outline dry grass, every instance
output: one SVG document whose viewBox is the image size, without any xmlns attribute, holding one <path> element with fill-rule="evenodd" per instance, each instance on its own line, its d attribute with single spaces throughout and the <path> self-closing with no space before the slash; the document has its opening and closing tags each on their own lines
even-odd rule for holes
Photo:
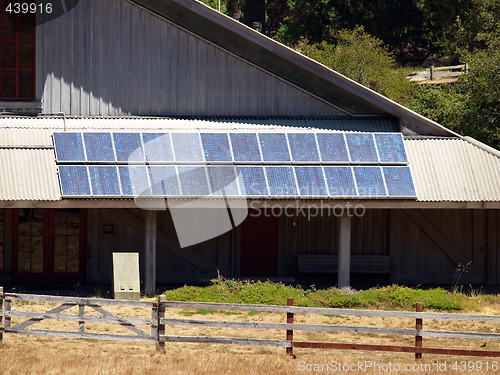
<svg viewBox="0 0 500 375">
<path fill-rule="evenodd" d="M 166 353 L 157 353 L 153 343 L 130 343 L 29 336 L 5 334 L 4 345 L 0 346 L 0 374 L 206 374 L 225 374 L 244 375 L 256 373 L 263 374 L 297 374 L 312 373 L 363 374 L 371 371 L 349 371 L 339 372 L 324 366 L 339 362 L 350 364 L 369 361 L 382 365 L 391 363 L 402 367 L 402 371 L 374 372 L 370 373 L 415 374 L 475 374 L 498 373 L 498 371 L 485 371 L 486 361 L 493 362 L 494 358 L 458 358 L 447 356 L 424 355 L 421 365 L 430 365 L 430 370 L 405 371 L 403 366 L 416 364 L 412 354 L 400 353 L 295 349 L 296 359 L 286 356 L 284 348 L 205 344 L 166 343 Z M 413 345 L 415 338 L 403 336 L 310 332 L 295 331 L 296 341 L 322 341 L 371 344 Z M 415 320 L 394 318 L 343 317 L 316 315 L 296 315 L 296 322 L 316 324 L 332 324 L 413 328 Z M 168 326 L 166 334 L 179 335 L 211 335 L 256 338 L 284 339 L 284 331 L 251 330 L 216 328 L 202 331 L 198 328 Z M 500 324 L 477 322 L 424 321 L 424 329 L 449 330 L 459 330 L 473 332 L 491 332 L 500 333 Z M 269 313 L 250 314 L 245 312 L 228 315 L 220 312 L 193 315 L 192 319 L 211 320 L 285 322 L 285 314 Z M 472 340 L 455 340 L 424 338 L 424 346 L 461 348 L 479 350 L 484 341 Z M 45 320 L 29 328 L 77 331 L 77 323 Z M 86 323 L 86 330 L 90 332 L 132 334 L 123 327 L 108 324 Z M 149 317 L 151 313 L 148 309 L 117 307 L 105 307 L 110 311 L 121 316 L 140 317 Z M 451 369 L 453 361 L 480 361 L 483 366 L 483 371 L 456 371 Z M 15 310 L 34 311 L 45 311 L 57 305 L 14 303 Z M 487 305 L 480 313 L 494 315 L 500 314 L 500 306 Z M 186 318 L 184 310 L 167 309 L 167 317 Z M 500 351 L 500 343 L 489 341 L 485 349 Z M 436 365 L 447 360 L 447 371 L 437 371 Z M 315 364 L 323 365 L 323 371 L 313 371 L 314 367 L 305 368 Z M 99 314 L 86 307 L 86 314 Z M 76 313 L 76 307 L 63 313 Z M 23 319 L 13 319 L 13 324 L 19 323 Z M 500 367 L 500 358 L 495 361 Z"/>
</svg>

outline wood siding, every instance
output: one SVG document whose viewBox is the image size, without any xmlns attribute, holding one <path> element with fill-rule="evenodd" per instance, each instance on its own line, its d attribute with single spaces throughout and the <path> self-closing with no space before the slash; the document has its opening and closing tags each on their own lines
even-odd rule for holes
<svg viewBox="0 0 500 375">
<path fill-rule="evenodd" d="M 470 269 L 459 281 L 463 284 L 500 285 L 500 210 L 374 210 L 367 210 L 365 217 L 353 218 L 351 252 L 355 255 L 391 255 L 391 281 L 402 284 L 426 284 L 451 286 L 456 269 L 456 262 L 466 263 L 472 261 Z M 180 249 L 169 212 L 159 212 L 157 229 L 157 283 L 163 284 L 208 282 L 212 278 L 217 276 L 217 268 L 224 277 L 240 277 L 241 227 L 216 238 L 188 248 Z M 137 209 L 88 209 L 88 242 L 89 248 L 88 271 L 88 282 L 111 283 L 111 252 L 116 251 L 139 251 L 143 257 L 144 241 L 144 211 Z M 315 215 L 308 220 L 307 215 L 281 216 L 278 221 L 278 277 L 297 277 L 297 254 L 337 254 L 338 219 L 332 214 Z M 114 224 L 114 234 L 103 234 L 104 224 Z M 327 279 L 335 286 L 336 279 L 333 275 Z"/>
<path fill-rule="evenodd" d="M 53 113 L 62 112 L 74 115 L 149 115 L 172 116 L 303 116 L 346 115 L 333 106 L 245 61 L 193 34 L 125 0 L 81 0 L 76 7 L 63 16 L 37 27 L 37 98 L 42 100 L 42 113 Z"/>
<path fill-rule="evenodd" d="M 162 284 L 206 282 L 217 276 L 217 269 L 225 276 L 231 272 L 232 262 L 232 254 L 230 244 L 232 234 L 228 233 L 196 245 L 181 249 L 179 245 L 171 217 L 168 211 L 159 211 L 157 218 L 157 283 Z M 112 275 L 112 252 L 139 252 L 141 279 L 144 279 L 145 265 L 144 253 L 145 245 L 145 219 L 144 210 L 136 209 L 92 209 L 88 211 L 89 225 L 89 232 L 88 243 L 89 247 L 88 272 L 88 281 L 95 283 L 110 283 Z M 110 234 L 103 233 L 103 225 L 113 225 L 114 232 Z"/>
</svg>

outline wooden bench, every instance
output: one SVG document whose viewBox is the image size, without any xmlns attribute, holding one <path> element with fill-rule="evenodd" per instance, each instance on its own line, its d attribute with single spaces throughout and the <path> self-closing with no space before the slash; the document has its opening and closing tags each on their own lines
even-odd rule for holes
<svg viewBox="0 0 500 375">
<path fill-rule="evenodd" d="M 338 254 L 299 254 L 297 257 L 297 268 L 300 273 L 337 273 L 338 269 Z M 391 273 L 390 255 L 377 255 L 351 255 L 351 259 L 350 263 L 351 269 L 351 273 L 376 273 L 374 274 Z"/>
</svg>

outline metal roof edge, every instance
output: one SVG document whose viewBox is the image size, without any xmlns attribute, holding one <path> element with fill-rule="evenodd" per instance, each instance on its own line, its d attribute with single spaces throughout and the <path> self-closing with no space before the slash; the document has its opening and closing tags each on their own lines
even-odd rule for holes
<svg viewBox="0 0 500 375">
<path fill-rule="evenodd" d="M 500 158 L 500 151 L 477 140 L 473 138 L 468 136 L 465 136 L 461 138 L 474 146 L 475 146 L 499 158 Z"/>
<path fill-rule="evenodd" d="M 318 93 L 318 82 L 331 84 L 357 98 L 357 103 L 351 103 L 376 113 L 382 113 L 378 109 L 398 117 L 417 132 L 424 131 L 434 135 L 451 136 L 459 136 L 458 134 L 431 120 L 366 87 L 317 62 L 237 21 L 213 9 L 198 1 L 190 0 L 128 0 L 148 10 L 161 17 L 169 20 L 237 55 L 328 101 L 333 104 L 339 105 L 338 100 L 343 100 L 341 95 L 335 95 L 335 102 L 330 98 L 324 97 L 330 90 L 326 86 L 322 95 Z M 193 15 L 199 19 L 195 22 L 191 19 Z M 347 102 L 346 109 L 352 112 Z M 297 69 L 301 70 L 300 74 Z"/>
</svg>

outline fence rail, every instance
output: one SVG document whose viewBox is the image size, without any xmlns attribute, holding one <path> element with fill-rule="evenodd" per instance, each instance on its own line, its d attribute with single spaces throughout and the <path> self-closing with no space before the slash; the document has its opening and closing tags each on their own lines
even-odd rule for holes
<svg viewBox="0 0 500 375">
<path fill-rule="evenodd" d="M 293 306 L 293 298 L 288 299 L 287 306 L 255 305 L 215 303 L 166 301 L 162 295 L 157 302 L 117 300 L 4 293 L 0 286 L 0 344 L 4 334 L 14 334 L 104 340 L 147 342 L 155 342 L 158 350 L 164 351 L 166 342 L 181 342 L 227 344 L 285 347 L 288 354 L 293 354 L 293 348 L 322 348 L 415 353 L 415 358 L 420 359 L 423 353 L 468 356 L 500 357 L 500 351 L 423 347 L 423 337 L 500 340 L 500 333 L 423 330 L 423 320 L 467 321 L 500 323 L 500 316 L 494 316 L 423 312 L 421 304 L 417 304 L 417 312 L 362 310 L 306 307 Z M 323 342 L 306 342 L 294 340 L 294 331 L 338 332 L 411 336 L 415 337 L 415 346 L 375 345 Z M 250 322 L 165 318 L 167 308 L 196 309 L 206 309 L 281 313 L 286 314 L 286 323 Z M 370 327 L 342 325 L 294 323 L 295 314 L 316 314 L 342 316 L 399 318 L 415 320 L 415 328 Z M 285 340 L 258 339 L 235 337 L 197 336 L 179 336 L 166 334 L 166 328 L 171 326 L 197 327 L 201 330 L 212 327 L 237 329 L 281 330 L 286 332 Z M 44 320 L 55 320 L 79 323 L 76 331 L 68 331 L 27 328 Z M 21 311 L 14 310 L 11 303 L 16 301 L 51 303 L 62 304 L 46 312 Z M 151 318 L 143 318 L 119 316 L 103 308 L 103 306 L 146 308 L 151 314 Z M 86 323 L 97 323 L 116 324 L 127 329 L 130 334 L 114 334 L 90 332 L 86 331 Z M 61 313 L 78 305 L 78 314 Z M 12 326 L 12 318 L 27 320 Z M 90 309 L 94 315 L 86 314 L 86 309 Z M 147 327 L 148 332 L 137 325 Z"/>
<path fill-rule="evenodd" d="M 467 64 L 459 64 L 461 65 L 448 66 L 436 67 L 432 66 L 422 71 L 418 71 L 410 73 L 407 77 L 412 81 L 421 84 L 439 83 L 443 83 L 451 81 L 456 81 L 460 75 L 466 74 L 468 68 Z"/>
</svg>

